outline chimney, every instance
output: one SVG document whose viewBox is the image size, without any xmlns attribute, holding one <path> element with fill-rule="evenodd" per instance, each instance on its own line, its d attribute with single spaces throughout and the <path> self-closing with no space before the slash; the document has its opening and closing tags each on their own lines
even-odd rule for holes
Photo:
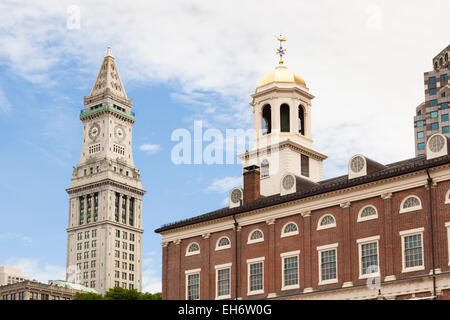
<svg viewBox="0 0 450 320">
<path fill-rule="evenodd" d="M 250 203 L 256 200 L 260 197 L 260 172 L 259 167 L 255 165 L 250 165 L 252 166 L 245 167 L 243 171 L 243 179 L 244 189 L 243 200 L 244 204 Z"/>
</svg>

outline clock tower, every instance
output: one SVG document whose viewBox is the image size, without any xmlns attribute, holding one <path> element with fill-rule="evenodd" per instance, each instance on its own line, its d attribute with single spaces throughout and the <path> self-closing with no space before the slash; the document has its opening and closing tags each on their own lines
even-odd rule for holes
<svg viewBox="0 0 450 320">
<path fill-rule="evenodd" d="M 81 155 L 79 163 L 73 170 L 70 187 L 66 190 L 69 195 L 69 215 L 67 257 L 67 280 L 93 288 L 100 293 L 105 293 L 108 289 L 116 286 L 142 291 L 142 198 L 145 192 L 142 188 L 140 173 L 134 166 L 132 147 L 132 127 L 135 121 L 135 114 L 131 111 L 133 102 L 127 96 L 120 78 L 116 64 L 109 47 L 89 96 L 84 97 L 84 107 L 80 115 L 83 127 Z"/>
</svg>

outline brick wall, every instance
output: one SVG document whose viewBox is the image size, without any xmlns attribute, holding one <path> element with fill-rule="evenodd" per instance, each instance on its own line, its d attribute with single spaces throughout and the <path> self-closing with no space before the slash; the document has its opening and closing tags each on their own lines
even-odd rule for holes
<svg viewBox="0 0 450 320">
<path fill-rule="evenodd" d="M 307 288 L 317 291 L 342 287 L 346 283 L 356 286 L 365 284 L 366 279 L 360 279 L 358 244 L 356 240 L 379 235 L 378 245 L 381 280 L 388 276 L 395 276 L 398 280 L 429 274 L 432 268 L 428 190 L 422 186 L 381 197 L 379 196 L 352 202 L 350 206 L 338 205 L 314 211 L 302 216 L 300 213 L 270 221 L 244 226 L 238 231 L 233 230 L 233 223 L 230 222 L 230 230 L 184 239 L 178 244 L 171 242 L 163 248 L 163 299 L 185 299 L 185 270 L 201 268 L 201 299 L 216 299 L 216 280 L 215 265 L 231 263 L 231 298 L 235 299 L 236 259 L 238 267 L 238 297 L 244 299 L 253 299 L 264 298 L 271 294 L 281 295 L 301 293 Z M 450 271 L 449 264 L 447 230 L 445 223 L 450 221 L 450 204 L 444 204 L 446 194 L 450 187 L 450 181 L 445 181 L 432 188 L 433 223 L 435 242 L 435 268 L 440 268 L 442 272 Z M 400 231 L 408 230 L 424 227 L 423 237 L 424 269 L 412 272 L 402 272 L 402 252 Z M 337 243 L 337 259 L 338 283 L 319 285 L 319 257 L 316 247 Z M 299 276 L 300 288 L 282 292 L 282 267 L 280 253 L 300 250 L 299 259 Z M 248 279 L 247 260 L 264 256 L 264 294 L 248 296 Z M 409 195 L 414 195 L 420 198 L 423 209 L 399 214 L 401 202 Z M 358 214 L 367 204 L 376 207 L 378 214 L 378 219 L 358 222 Z M 319 220 L 324 214 L 332 214 L 336 221 L 336 227 L 317 231 Z M 298 235 L 281 238 L 282 228 L 289 221 L 297 224 L 299 231 Z M 264 242 L 247 244 L 250 233 L 257 228 L 264 233 Z M 217 239 L 225 235 L 231 240 L 231 248 L 219 251 L 215 251 Z M 201 249 L 200 254 L 186 257 L 186 248 L 193 242 L 197 242 Z M 449 294 L 445 289 L 441 295 L 448 298 Z M 397 299 L 413 297 L 403 295 Z M 235 247 L 235 235 L 239 241 Z M 415 297 L 421 297 L 425 294 L 415 294 Z"/>
</svg>

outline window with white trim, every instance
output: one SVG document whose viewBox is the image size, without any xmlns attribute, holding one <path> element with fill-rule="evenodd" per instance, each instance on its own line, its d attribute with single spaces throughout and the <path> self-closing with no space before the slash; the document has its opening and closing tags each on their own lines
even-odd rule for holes
<svg viewBox="0 0 450 320">
<path fill-rule="evenodd" d="M 322 246 L 317 248 L 319 261 L 319 285 L 323 285 L 327 284 L 336 283 L 338 282 L 337 263 L 337 251 L 338 243 Z"/>
<path fill-rule="evenodd" d="M 299 255 L 300 251 L 289 252 L 280 254 L 282 263 L 282 290 L 287 290 L 299 288 Z"/>
<path fill-rule="evenodd" d="M 380 236 L 376 236 L 357 240 L 358 245 L 359 257 L 359 278 L 362 279 L 371 277 L 379 275 L 379 254 L 378 241 L 380 238 Z"/>
<path fill-rule="evenodd" d="M 216 270 L 216 299 L 226 299 L 231 298 L 231 263 L 227 263 L 229 264 L 219 265 L 215 266 Z"/>
<path fill-rule="evenodd" d="M 198 269 L 194 270 L 185 271 L 186 275 L 186 299 L 189 300 L 199 300 L 200 298 L 200 271 L 201 270 Z"/>
<path fill-rule="evenodd" d="M 422 205 L 420 199 L 416 196 L 408 196 L 401 202 L 400 211 L 400 213 L 408 212 L 422 209 Z"/>
<path fill-rule="evenodd" d="M 326 214 L 320 218 L 319 221 L 318 225 L 317 230 L 319 230 L 336 227 L 336 221 L 333 215 L 329 214 Z"/>
<path fill-rule="evenodd" d="M 371 205 L 369 205 L 364 207 L 359 211 L 357 222 L 358 220 L 358 222 L 370 220 L 379 218 L 378 217 L 377 208 Z"/>
<path fill-rule="evenodd" d="M 248 243 L 248 244 L 260 242 L 264 241 L 264 236 L 262 231 L 258 229 L 253 231 L 249 234 Z"/>
<path fill-rule="evenodd" d="M 424 228 L 419 228 L 417 229 L 408 230 L 404 231 L 400 231 L 401 240 L 402 244 L 402 272 L 409 272 L 413 271 L 422 270 L 426 267 L 424 265 L 423 242 L 423 234 Z"/>
<path fill-rule="evenodd" d="M 290 222 L 284 225 L 282 230 L 281 237 L 286 237 L 294 235 L 298 235 L 299 233 L 297 224 L 294 223 L 294 222 Z"/>
<path fill-rule="evenodd" d="M 446 194 L 445 197 L 445 202 L 443 203 L 447 204 L 450 203 L 450 189 L 449 189 Z"/>
<path fill-rule="evenodd" d="M 216 250 L 221 250 L 231 248 L 231 243 L 228 237 L 220 237 L 216 244 Z"/>
<path fill-rule="evenodd" d="M 193 255 L 200 254 L 200 247 L 198 243 L 194 242 L 195 243 L 191 243 L 187 248 L 186 255 L 187 256 Z"/>
<path fill-rule="evenodd" d="M 247 260 L 248 268 L 248 295 L 260 294 L 264 293 L 264 257 L 260 258 L 252 259 Z"/>
<path fill-rule="evenodd" d="M 445 225 L 445 227 L 447 228 L 447 232 L 448 248 L 448 260 L 449 258 L 448 264 L 450 267 L 450 222 L 446 222 Z"/>
</svg>

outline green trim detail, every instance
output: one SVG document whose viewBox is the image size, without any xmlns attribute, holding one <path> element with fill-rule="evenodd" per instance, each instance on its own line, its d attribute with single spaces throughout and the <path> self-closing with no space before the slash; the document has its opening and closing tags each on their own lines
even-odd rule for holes
<svg viewBox="0 0 450 320">
<path fill-rule="evenodd" d="M 96 109 L 81 113 L 80 115 L 80 119 L 84 117 L 100 111 L 105 110 L 110 110 L 122 115 L 130 119 L 135 120 L 135 117 L 120 110 L 119 110 L 116 108 L 115 107 L 106 105 Z"/>
</svg>

